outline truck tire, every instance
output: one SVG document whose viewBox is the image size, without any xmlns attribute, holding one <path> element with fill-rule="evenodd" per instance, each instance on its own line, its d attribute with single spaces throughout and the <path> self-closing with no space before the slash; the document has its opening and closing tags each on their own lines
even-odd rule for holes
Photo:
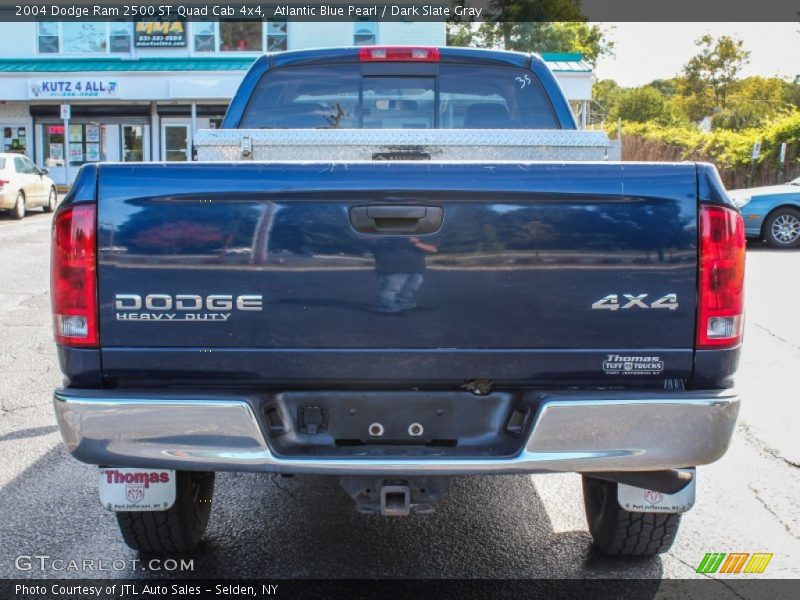
<svg viewBox="0 0 800 600">
<path fill-rule="evenodd" d="M 54 212 L 57 204 L 57 193 L 55 188 L 51 188 L 48 195 L 48 202 L 42 207 L 43 213 L 50 213 Z"/>
<path fill-rule="evenodd" d="M 800 247 L 800 211 L 790 207 L 782 207 L 771 213 L 764 222 L 763 231 L 767 243 L 770 247 L 777 248 L 795 248 Z"/>
<path fill-rule="evenodd" d="M 14 207 L 11 213 L 12 217 L 17 220 L 20 220 L 24 218 L 26 214 L 26 200 L 23 192 L 21 190 L 17 195 Z"/>
<path fill-rule="evenodd" d="M 184 553 L 194 551 L 205 533 L 210 516 L 215 476 L 215 472 L 194 472 L 178 471 L 176 475 L 176 500 L 172 507 L 165 511 L 133 512 L 117 512 L 117 521 L 125 543 L 132 549 L 147 553 Z"/>
<path fill-rule="evenodd" d="M 595 547 L 604 554 L 615 556 L 650 556 L 668 551 L 674 542 L 681 518 L 681 514 L 673 514 L 642 512 L 628 512 L 620 507 L 617 500 L 617 483 L 593 478 L 583 475 L 583 492 L 586 517 Z"/>
</svg>

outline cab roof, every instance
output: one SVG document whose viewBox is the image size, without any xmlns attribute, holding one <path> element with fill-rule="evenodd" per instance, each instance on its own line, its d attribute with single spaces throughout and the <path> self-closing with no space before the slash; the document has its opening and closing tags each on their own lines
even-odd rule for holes
<svg viewBox="0 0 800 600">
<path fill-rule="evenodd" d="M 451 47 L 419 46 L 427 48 L 436 48 L 439 53 L 439 62 L 443 63 L 458 62 L 470 62 L 478 64 L 506 64 L 511 66 L 524 67 L 530 64 L 532 59 L 542 61 L 539 56 L 519 52 L 459 47 Z M 327 48 L 287 51 L 266 55 L 259 60 L 268 61 L 271 66 L 326 64 L 349 62 L 359 62 L 359 54 L 362 49 L 369 46 L 347 47 Z M 376 47 L 393 47 L 379 45 Z"/>
</svg>

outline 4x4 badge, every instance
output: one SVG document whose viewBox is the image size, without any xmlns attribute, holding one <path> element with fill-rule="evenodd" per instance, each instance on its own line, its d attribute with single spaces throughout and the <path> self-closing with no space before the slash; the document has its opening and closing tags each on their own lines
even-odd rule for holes
<svg viewBox="0 0 800 600">
<path fill-rule="evenodd" d="M 590 307 L 594 310 L 610 310 L 615 311 L 635 308 L 644 309 L 659 309 L 676 310 L 679 306 L 677 299 L 677 295 L 674 293 L 667 294 L 648 304 L 645 300 L 649 295 L 645 293 L 638 294 L 620 294 L 623 298 L 624 303 L 621 302 L 618 294 L 610 294 L 593 303 Z"/>
</svg>

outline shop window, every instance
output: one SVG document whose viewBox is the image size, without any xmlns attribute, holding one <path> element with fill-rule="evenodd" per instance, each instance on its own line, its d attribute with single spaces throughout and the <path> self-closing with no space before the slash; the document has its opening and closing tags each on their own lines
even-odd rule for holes
<svg viewBox="0 0 800 600">
<path fill-rule="evenodd" d="M 65 22 L 61 24 L 62 30 L 62 53 L 69 54 L 98 53 L 105 53 L 108 49 L 106 35 L 107 24 L 95 22 Z"/>
<path fill-rule="evenodd" d="M 165 124 L 163 129 L 164 149 L 164 157 L 166 161 L 189 161 L 189 126 L 182 124 Z"/>
<path fill-rule="evenodd" d="M 56 53 L 71 54 L 97 54 L 118 53 L 129 53 L 131 49 L 131 40 L 132 30 L 131 23 L 121 22 L 41 22 L 37 24 L 38 42 L 38 53 L 43 54 L 52 54 Z"/>
<path fill-rule="evenodd" d="M 122 150 L 121 154 L 123 162 L 140 162 L 144 160 L 144 148 L 143 144 L 144 134 L 144 126 L 140 125 L 122 125 Z"/>
<path fill-rule="evenodd" d="M 219 23 L 220 41 L 220 51 L 232 52 L 236 51 L 245 52 L 259 52 L 263 50 L 262 39 L 262 25 L 261 21 L 255 22 L 250 21 L 246 22 L 223 21 Z"/>
<path fill-rule="evenodd" d="M 42 54 L 53 53 L 59 53 L 59 24 L 55 22 L 38 22 L 38 52 Z"/>
<path fill-rule="evenodd" d="M 354 24 L 354 45 L 373 45 L 377 43 L 377 30 L 378 26 L 377 22 L 371 21 L 356 21 Z"/>
<path fill-rule="evenodd" d="M 261 21 L 222 21 L 218 23 L 194 23 L 194 51 L 199 52 L 263 52 L 262 25 Z"/>
<path fill-rule="evenodd" d="M 214 52 L 216 49 L 216 38 L 215 23 L 205 22 L 193 22 L 194 36 L 194 50 L 198 52 Z"/>
<path fill-rule="evenodd" d="M 288 24 L 286 20 L 271 19 L 267 21 L 266 35 L 267 39 L 266 45 L 267 51 L 271 52 L 284 51 L 288 49 Z"/>
<path fill-rule="evenodd" d="M 109 25 L 109 47 L 111 53 L 129 53 L 131 50 L 132 23 L 126 22 L 111 22 Z"/>
<path fill-rule="evenodd" d="M 3 144 L 4 152 L 11 152 L 15 153 L 26 154 L 27 148 L 27 143 L 26 128 L 23 126 L 2 126 L 3 136 Z"/>
<path fill-rule="evenodd" d="M 45 164 L 53 166 L 62 166 L 68 158 L 70 166 L 79 166 L 89 162 L 98 162 L 106 159 L 103 144 L 103 125 L 94 123 L 86 124 L 70 124 L 65 137 L 65 131 L 63 125 L 44 125 L 44 150 Z"/>
<path fill-rule="evenodd" d="M 49 167 L 58 166 L 63 166 L 65 154 L 64 149 L 64 125 L 44 125 L 43 129 L 44 131 L 44 151 L 45 165 Z"/>
</svg>

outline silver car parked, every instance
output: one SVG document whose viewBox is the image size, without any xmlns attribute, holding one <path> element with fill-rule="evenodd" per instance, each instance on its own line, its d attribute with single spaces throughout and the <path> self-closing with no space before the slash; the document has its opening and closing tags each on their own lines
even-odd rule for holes
<svg viewBox="0 0 800 600">
<path fill-rule="evenodd" d="M 13 217 L 17 219 L 22 219 L 30 208 L 41 207 L 44 212 L 53 212 L 56 206 L 57 198 L 55 183 L 47 175 L 47 169 L 40 169 L 27 157 L 23 155 L 10 153 L 0 154 L 0 210 L 10 210 Z"/>
</svg>

